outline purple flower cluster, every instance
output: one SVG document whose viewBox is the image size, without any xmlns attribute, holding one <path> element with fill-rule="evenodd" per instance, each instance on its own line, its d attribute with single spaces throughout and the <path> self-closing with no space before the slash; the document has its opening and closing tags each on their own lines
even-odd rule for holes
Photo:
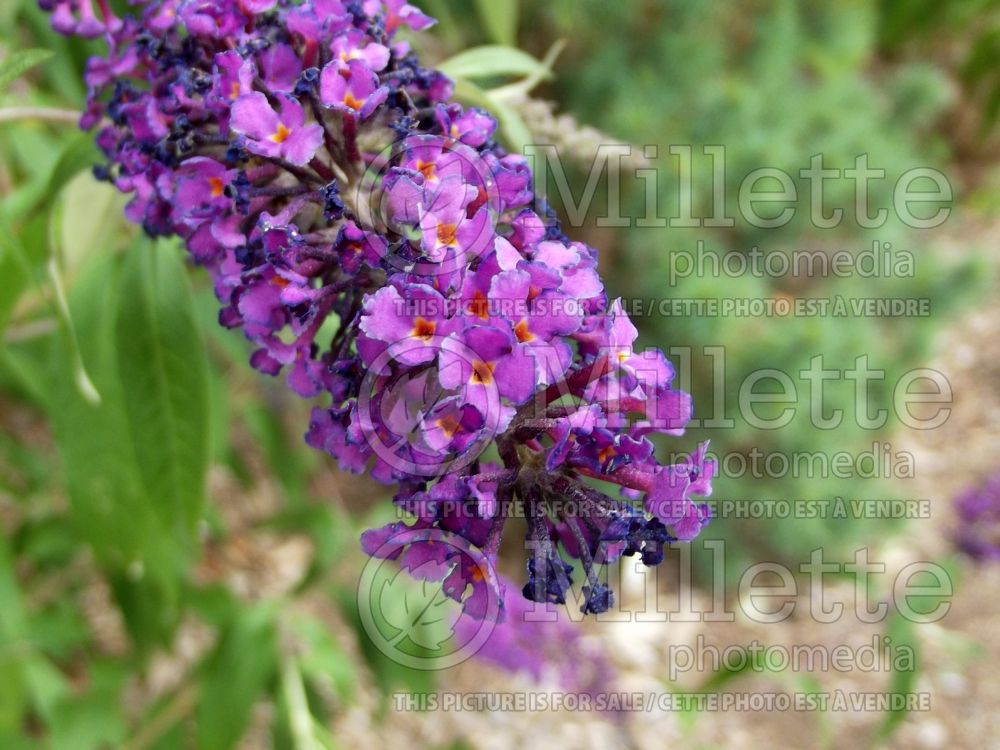
<svg viewBox="0 0 1000 750">
<path fill-rule="evenodd" d="M 956 535 L 956 544 L 964 552 L 979 561 L 1000 561 L 1000 472 L 989 478 L 981 487 L 973 487 L 966 490 L 957 497 L 955 504 L 959 521 L 959 525 Z"/>
<path fill-rule="evenodd" d="M 342 467 L 400 486 L 395 502 L 415 518 L 365 533 L 361 544 L 371 553 L 406 528 L 459 534 L 495 561 L 507 519 L 523 517 L 529 554 L 524 597 L 535 602 L 564 603 L 577 559 L 583 570 L 583 612 L 600 613 L 614 604 L 600 567 L 622 555 L 639 554 L 648 566 L 661 562 L 665 543 L 694 538 L 709 519 L 708 508 L 691 497 L 710 494 L 714 466 L 701 446 L 688 460 L 669 466 L 657 462 L 651 435 L 680 435 L 691 416 L 690 397 L 672 388 L 673 368 L 662 352 L 636 350 L 637 331 L 617 301 L 610 302 L 598 274 L 595 249 L 566 238 L 545 202 L 534 195 L 529 164 L 498 146 L 494 118 L 450 102 L 453 85 L 444 75 L 421 67 L 408 45 L 394 37 L 398 28 L 423 29 L 434 21 L 403 0 L 137 0 L 138 17 L 117 18 L 102 0 L 41 0 L 59 31 L 107 39 L 109 54 L 91 60 L 85 73 L 90 95 L 82 126 L 98 129 L 97 141 L 109 162 L 94 172 L 132 196 L 126 214 L 153 236 L 177 235 L 214 280 L 224 327 L 241 328 L 253 345 L 252 366 L 269 375 L 285 374 L 291 388 L 304 397 L 326 396 L 328 405 L 315 409 L 306 441 L 336 457 Z M 435 561 L 446 591 L 472 616 L 483 616 L 486 600 L 504 601 L 500 578 L 461 565 L 430 533 L 393 555 L 412 571 Z"/>
</svg>

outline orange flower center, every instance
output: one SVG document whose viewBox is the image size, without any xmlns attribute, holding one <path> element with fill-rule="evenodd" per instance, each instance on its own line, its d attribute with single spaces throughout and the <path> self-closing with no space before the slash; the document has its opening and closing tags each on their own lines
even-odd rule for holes
<svg viewBox="0 0 1000 750">
<path fill-rule="evenodd" d="M 467 306 L 467 311 L 483 320 L 488 320 L 488 301 L 485 295 L 481 291 L 476 291 L 472 299 Z"/>
<path fill-rule="evenodd" d="M 362 107 L 363 103 L 354 97 L 352 93 L 348 91 L 344 96 L 344 104 L 348 107 L 358 112 Z"/>
<path fill-rule="evenodd" d="M 434 180 L 436 173 L 436 164 L 433 162 L 425 162 L 419 159 L 416 166 L 416 170 L 422 174 L 427 181 Z"/>
<path fill-rule="evenodd" d="M 471 378 L 471 382 L 475 384 L 486 385 L 490 385 L 494 382 L 493 372 L 495 368 L 494 364 L 487 363 L 480 361 L 473 362 L 473 372 Z"/>
<path fill-rule="evenodd" d="M 448 437 L 452 437 L 457 433 L 461 426 L 459 421 L 453 416 L 448 416 L 437 420 L 437 424 Z"/>
<path fill-rule="evenodd" d="M 211 198 L 218 198 L 224 194 L 224 184 L 221 178 L 214 177 L 207 179 L 211 189 Z"/>
<path fill-rule="evenodd" d="M 415 321 L 413 326 L 412 335 L 417 338 L 427 341 L 435 334 L 436 328 L 436 323 L 427 320 L 419 316 Z"/>
<path fill-rule="evenodd" d="M 535 339 L 535 335 L 529 330 L 529 324 L 527 319 L 523 319 L 514 327 L 514 332 L 517 339 L 520 343 L 527 343 Z"/>
<path fill-rule="evenodd" d="M 439 224 L 437 228 L 437 236 L 438 242 L 442 245 L 452 247 L 457 244 L 457 225 L 453 224 Z"/>
<path fill-rule="evenodd" d="M 291 132 L 284 124 L 279 122 L 276 132 L 269 139 L 278 144 L 284 143 L 290 136 Z"/>
</svg>

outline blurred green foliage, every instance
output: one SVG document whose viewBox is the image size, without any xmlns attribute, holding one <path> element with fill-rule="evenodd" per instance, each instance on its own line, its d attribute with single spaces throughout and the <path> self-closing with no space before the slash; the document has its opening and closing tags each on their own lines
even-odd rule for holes
<svg viewBox="0 0 1000 750">
<path fill-rule="evenodd" d="M 706 146 L 725 145 L 725 203 L 734 227 L 641 227 L 597 232 L 614 249 L 609 286 L 616 294 L 641 300 L 680 299 L 914 298 L 931 300 L 928 317 L 643 317 L 637 320 L 647 343 L 690 351 L 696 418 L 721 417 L 721 398 L 733 427 L 690 431 L 684 442 L 709 438 L 717 455 L 820 453 L 829 457 L 843 450 L 856 456 L 888 440 L 899 423 L 893 407 L 893 387 L 903 374 L 926 363 L 935 333 L 959 311 L 975 303 L 987 289 L 995 269 L 977 259 L 974 246 L 957 259 L 942 250 L 949 228 L 961 232 L 963 189 L 948 166 L 954 146 L 938 125 L 953 100 L 949 70 L 923 54 L 903 56 L 885 65 L 885 29 L 902 3 L 847 2 L 821 5 L 783 0 L 758 0 L 750 4 L 633 0 L 611 4 L 587 0 L 557 0 L 531 8 L 523 25 L 537 50 L 551 44 L 550 29 L 569 40 L 550 93 L 566 112 L 640 148 L 655 145 L 660 217 L 681 216 L 679 163 L 670 146 L 691 146 L 692 215 L 710 216 L 717 187 Z M 850 518 L 718 520 L 707 534 L 727 539 L 727 565 L 732 573 L 761 558 L 799 561 L 820 545 L 834 558 L 885 535 L 896 523 Z M 913 254 L 913 275 L 837 278 L 708 275 L 669 276 L 674 253 L 695 254 L 699 242 L 721 258 L 728 254 L 818 252 L 869 252 L 876 241 Z M 751 476 L 720 476 L 716 500 L 819 500 L 897 497 L 892 482 L 858 476 Z M 825 413 L 839 408 L 847 415 L 837 429 L 819 429 L 810 417 L 809 383 L 798 375 L 820 354 L 825 368 L 851 370 L 859 357 L 868 356 L 870 368 L 885 370 L 885 380 L 872 385 L 869 409 L 890 411 L 885 429 L 864 430 L 852 416 L 857 402 L 853 383 L 842 379 L 826 385 Z M 885 169 L 885 179 L 870 181 L 870 207 L 888 209 L 888 220 L 878 229 L 863 229 L 855 218 L 855 183 L 846 179 L 827 180 L 824 211 L 842 207 L 844 222 L 832 229 L 812 226 L 808 201 L 810 185 L 798 175 L 820 153 L 825 168 L 853 169 L 856 157 L 867 154 L 869 167 Z M 893 189 L 900 175 L 916 167 L 938 168 L 951 179 L 957 207 L 939 232 L 910 230 L 893 211 Z M 741 180 L 760 167 L 777 168 L 792 177 L 799 198 L 794 219 L 781 228 L 757 228 L 737 215 Z M 790 377 L 798 394 L 793 421 L 780 429 L 754 429 L 739 408 L 739 389 L 753 372 L 775 367 Z M 646 183 L 625 177 L 622 217 L 646 217 Z M 606 197 L 598 194 L 586 223 L 591 227 L 608 213 Z M 712 367 L 719 364 L 705 346 L 723 347 L 724 385 Z M 784 406 L 757 412 L 772 420 Z M 674 439 L 663 444 L 665 450 L 678 450 Z"/>
</svg>

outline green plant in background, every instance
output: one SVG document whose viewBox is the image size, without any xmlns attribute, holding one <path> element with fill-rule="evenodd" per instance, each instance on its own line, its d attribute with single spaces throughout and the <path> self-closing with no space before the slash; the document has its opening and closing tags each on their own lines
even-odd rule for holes
<svg viewBox="0 0 1000 750">
<path fill-rule="evenodd" d="M 985 263 L 967 258 L 946 259 L 938 249 L 943 236 L 908 229 L 893 210 L 893 189 L 899 177 L 912 168 L 945 166 L 951 145 L 934 125 L 949 101 L 947 74 L 919 59 L 904 58 L 888 68 L 876 68 L 885 16 L 874 3 L 847 3 L 821 7 L 781 0 L 754 2 L 752 9 L 718 4 L 633 0 L 611 6 L 597 2 L 555 2 L 530 10 L 524 29 L 555 29 L 574 42 L 564 51 L 554 94 L 567 109 L 634 144 L 655 146 L 660 213 L 665 218 L 710 216 L 719 201 L 715 157 L 702 148 L 725 145 L 725 202 L 733 227 L 635 227 L 619 231 L 622 252 L 615 255 L 617 290 L 642 301 L 662 299 L 821 299 L 898 298 L 929 299 L 931 314 L 924 317 L 728 317 L 651 315 L 638 321 L 650 339 L 664 340 L 690 358 L 691 384 L 700 419 L 732 418 L 733 427 L 702 430 L 717 454 L 822 454 L 879 452 L 899 424 L 893 410 L 893 388 L 903 374 L 926 363 L 935 331 L 984 290 L 991 272 Z M 712 530 L 729 541 L 727 563 L 734 572 L 762 556 L 801 561 L 817 546 L 848 557 L 853 547 L 881 538 L 892 524 L 850 518 L 719 521 Z M 857 272 L 851 278 L 689 273 L 679 278 L 669 270 L 686 268 L 673 255 L 696 256 L 699 244 L 722 260 L 728 254 L 817 252 L 871 253 L 875 241 L 913 259 L 912 271 L 866 278 Z M 891 482 L 860 476 L 768 476 L 762 459 L 757 477 L 734 456 L 730 478 L 724 464 L 717 498 L 824 500 L 897 496 Z M 885 380 L 873 384 L 869 409 L 888 409 L 890 417 L 882 429 L 863 429 L 853 417 L 857 398 L 854 384 L 843 379 L 826 385 L 825 408 L 847 414 L 837 429 L 819 429 L 810 418 L 809 382 L 798 375 L 819 355 L 823 366 L 844 372 L 867 354 L 869 368 L 885 370 Z M 885 169 L 885 178 L 870 182 L 869 206 L 889 209 L 883 226 L 863 229 L 856 220 L 854 183 L 846 178 L 826 182 L 824 213 L 841 206 L 845 218 L 837 228 L 817 228 L 809 219 L 810 183 L 798 176 L 819 153 L 826 169 L 854 169 L 857 156 L 866 155 L 869 168 Z M 782 228 L 757 228 L 737 215 L 741 180 L 758 167 L 778 168 L 792 177 L 799 200 L 794 218 Z M 796 386 L 797 402 L 756 412 L 772 420 L 787 406 L 795 410 L 794 420 L 779 429 L 754 429 L 739 409 L 739 390 L 749 376 L 777 361 Z M 626 177 L 623 217 L 648 217 L 646 182 Z M 591 224 L 607 214 L 605 196 L 598 195 L 586 220 Z M 690 164 L 669 150 L 671 146 L 691 147 Z M 688 208 L 677 202 L 689 180 L 692 198 Z M 896 472 L 908 471 L 892 450 Z M 704 345 L 721 347 L 722 353 L 704 352 Z M 781 189 L 764 181 L 759 190 Z M 724 357 L 724 384 L 717 370 Z M 531 40 L 544 48 L 548 39 Z"/>
<path fill-rule="evenodd" d="M 930 57 L 956 77 L 963 87 L 962 106 L 976 108 L 981 115 L 981 132 L 987 134 L 992 131 L 1000 114 L 1000 78 L 995 63 L 1000 52 L 1000 5 L 994 0 L 964 0 L 948 3 L 936 3 L 925 0 L 882 0 L 879 4 L 878 40 L 882 49 L 892 58 L 916 56 Z"/>
</svg>

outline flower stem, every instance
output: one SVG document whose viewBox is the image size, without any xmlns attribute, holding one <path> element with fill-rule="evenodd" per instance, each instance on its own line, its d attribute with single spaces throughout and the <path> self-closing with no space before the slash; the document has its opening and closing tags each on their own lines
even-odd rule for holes
<svg viewBox="0 0 1000 750">
<path fill-rule="evenodd" d="M 12 122 L 22 120 L 40 120 L 49 122 L 78 125 L 82 113 L 78 111 L 65 109 L 27 106 L 17 107 L 0 108 L 0 122 Z"/>
</svg>

